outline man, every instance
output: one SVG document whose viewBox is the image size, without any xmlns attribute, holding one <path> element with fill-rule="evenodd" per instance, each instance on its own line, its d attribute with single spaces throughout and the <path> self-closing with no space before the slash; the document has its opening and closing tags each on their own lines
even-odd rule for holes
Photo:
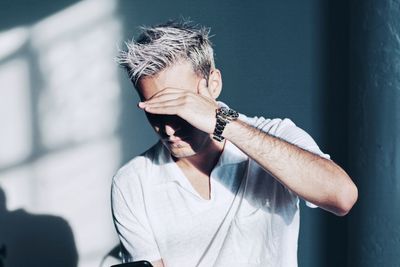
<svg viewBox="0 0 400 267">
<path fill-rule="evenodd" d="M 223 103 L 216 101 L 222 89 L 221 72 L 214 66 L 213 51 L 208 36 L 208 30 L 183 23 L 170 22 L 163 25 L 145 28 L 138 39 L 127 44 L 127 51 L 120 52 L 119 63 L 126 68 L 142 100 L 138 105 L 146 114 L 149 122 L 160 137 L 160 141 L 146 152 L 132 160 L 119 170 L 113 180 L 112 193 L 112 207 L 116 228 L 129 261 L 148 260 L 155 266 L 285 266 L 297 266 L 297 240 L 299 228 L 299 198 L 306 200 L 308 206 L 317 206 L 340 216 L 347 214 L 357 200 L 357 189 L 347 174 L 321 151 L 311 137 L 288 119 L 266 119 L 262 117 L 250 118 L 231 109 Z"/>
</svg>

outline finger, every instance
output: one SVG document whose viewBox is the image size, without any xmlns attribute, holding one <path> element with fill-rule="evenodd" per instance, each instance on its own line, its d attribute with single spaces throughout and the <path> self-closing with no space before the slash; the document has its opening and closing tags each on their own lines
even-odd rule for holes
<svg viewBox="0 0 400 267">
<path fill-rule="evenodd" d="M 176 105 L 177 106 L 182 106 L 184 103 L 184 98 L 182 97 L 178 97 L 180 98 L 168 99 L 163 101 L 159 101 L 150 103 L 146 103 L 144 107 L 160 107 Z"/>
<path fill-rule="evenodd" d="M 187 89 L 176 88 L 172 87 L 167 87 L 163 89 L 158 92 L 149 98 L 148 100 L 150 100 L 164 94 L 171 93 L 182 93 L 188 91 Z"/>
<path fill-rule="evenodd" d="M 139 102 L 137 106 L 142 109 L 144 109 L 146 105 L 145 102 Z"/>
<path fill-rule="evenodd" d="M 179 112 L 180 107 L 176 105 L 166 105 L 162 106 L 157 106 L 149 107 L 151 106 L 145 107 L 145 111 L 149 113 L 155 114 L 172 115 L 178 115 L 178 110 Z"/>
<path fill-rule="evenodd" d="M 172 104 L 182 104 L 182 103 L 185 99 L 187 96 L 188 95 L 176 94 L 166 94 L 150 100 L 149 101 L 141 102 L 138 103 L 138 107 L 143 109 L 144 108 L 148 106 L 153 106 L 162 105 L 166 102 Z"/>
<path fill-rule="evenodd" d="M 168 93 L 160 95 L 159 95 L 146 101 L 145 101 L 138 103 L 143 106 L 153 103 L 156 103 L 162 101 L 170 100 L 179 98 L 185 96 L 185 94 L 183 93 Z"/>
</svg>

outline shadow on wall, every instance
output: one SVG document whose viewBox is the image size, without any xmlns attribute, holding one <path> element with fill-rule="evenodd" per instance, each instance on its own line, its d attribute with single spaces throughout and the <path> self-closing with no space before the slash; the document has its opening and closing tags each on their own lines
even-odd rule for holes
<svg viewBox="0 0 400 267">
<path fill-rule="evenodd" d="M 28 266 L 32 267 L 41 266 L 46 266 L 69 267 L 77 266 L 78 256 L 72 231 L 68 223 L 60 217 L 45 215 L 41 215 L 31 214 L 22 209 L 11 211 L 7 210 L 6 205 L 6 199 L 4 191 L 0 187 L 0 267 L 11 267 Z"/>
</svg>

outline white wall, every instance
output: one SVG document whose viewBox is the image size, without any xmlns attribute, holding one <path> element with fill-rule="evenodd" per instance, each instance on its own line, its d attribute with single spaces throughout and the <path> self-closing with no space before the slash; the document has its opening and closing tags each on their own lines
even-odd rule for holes
<svg viewBox="0 0 400 267">
<path fill-rule="evenodd" d="M 110 211 L 109 195 L 110 181 L 116 169 L 120 166 L 121 144 L 118 132 L 120 122 L 121 102 L 121 90 L 118 78 L 118 68 L 114 61 L 122 29 L 121 23 L 116 13 L 117 1 L 95 1 L 87 0 L 78 2 L 31 25 L 20 25 L 0 32 L 0 188 L 5 192 L 5 208 L 0 214 L 0 246 L 5 245 L 8 254 L 3 261 L 7 267 L 17 263 L 16 256 L 26 255 L 22 243 L 33 242 L 29 234 L 22 237 L 18 234 L 23 230 L 27 232 L 37 231 L 29 221 L 39 219 L 63 221 L 72 230 L 73 238 L 68 244 L 75 245 L 78 253 L 79 267 L 99 266 L 102 258 L 117 242 Z M 61 239 L 46 243 L 47 235 L 52 235 L 54 229 L 46 229 L 42 235 L 35 235 L 40 248 L 31 248 L 39 259 L 42 254 L 39 250 L 52 250 Z M 36 266 L 34 262 L 30 262 L 30 266 Z"/>
</svg>

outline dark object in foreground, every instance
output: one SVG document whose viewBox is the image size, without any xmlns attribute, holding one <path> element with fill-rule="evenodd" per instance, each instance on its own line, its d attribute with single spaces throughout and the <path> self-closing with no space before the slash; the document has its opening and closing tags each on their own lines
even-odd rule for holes
<svg viewBox="0 0 400 267">
<path fill-rule="evenodd" d="M 114 265 L 110 266 L 112 267 L 152 267 L 152 264 L 150 262 L 146 261 L 137 261 L 135 262 L 126 263 Z"/>
</svg>

